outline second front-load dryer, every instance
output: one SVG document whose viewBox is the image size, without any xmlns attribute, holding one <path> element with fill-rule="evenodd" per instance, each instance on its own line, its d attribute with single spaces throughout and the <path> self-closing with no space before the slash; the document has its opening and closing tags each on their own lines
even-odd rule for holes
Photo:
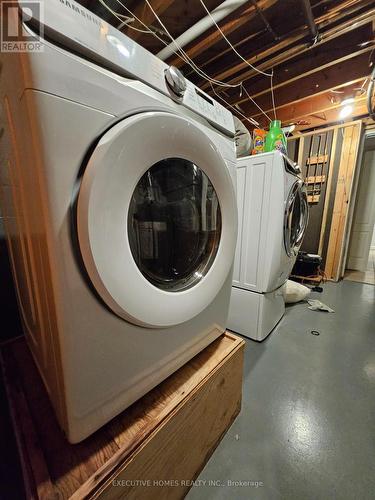
<svg viewBox="0 0 375 500">
<path fill-rule="evenodd" d="M 235 192 L 235 158 L 233 118 L 228 111 L 147 51 L 73 1 L 48 0 L 42 3 L 44 18 L 27 16 L 27 24 L 22 24 L 14 9 L 8 11 L 15 30 L 40 42 L 43 50 L 37 53 L 2 54 L 1 118 L 5 133 L 1 138 L 1 202 L 23 326 L 30 348 L 46 386 L 59 422 L 72 443 L 82 440 L 171 374 L 224 332 L 227 320 L 237 228 L 237 214 Z"/>
<path fill-rule="evenodd" d="M 237 186 L 239 225 L 228 328 L 256 340 L 263 340 L 272 330 L 284 314 L 285 308 L 282 288 L 292 269 L 306 229 L 308 218 L 308 209 L 306 188 L 300 176 L 299 168 L 288 158 L 277 150 L 273 152 L 255 155 L 238 159 L 237 164 Z"/>
</svg>

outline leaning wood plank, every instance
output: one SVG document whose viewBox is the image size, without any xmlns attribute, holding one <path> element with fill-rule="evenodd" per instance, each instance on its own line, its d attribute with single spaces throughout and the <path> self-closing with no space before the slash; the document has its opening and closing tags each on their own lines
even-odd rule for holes
<svg viewBox="0 0 375 500">
<path fill-rule="evenodd" d="M 351 146 L 349 152 L 348 161 L 345 179 L 345 198 L 343 201 L 340 219 L 340 222 L 338 236 L 338 243 L 335 255 L 335 258 L 333 266 L 333 275 L 335 282 L 340 278 L 339 273 L 344 250 L 345 240 L 345 235 L 347 224 L 350 200 L 351 199 L 354 175 L 357 162 L 358 150 L 360 139 L 361 125 L 354 127 Z"/>
<path fill-rule="evenodd" d="M 325 272 L 329 279 L 337 280 L 343 248 L 348 206 L 350 199 L 351 191 L 357 156 L 360 132 L 361 128 L 360 123 L 344 129 L 344 138 L 335 197 L 330 235 L 329 240 Z"/>
<path fill-rule="evenodd" d="M 90 488 L 96 491 L 114 475 L 124 468 L 124 463 L 130 463 L 132 457 L 137 456 L 146 444 L 148 448 L 152 436 L 176 415 L 189 399 L 200 399 L 200 394 L 205 394 L 204 388 L 226 365 L 236 353 L 243 350 L 243 340 L 229 333 L 222 336 L 177 372 L 85 441 L 76 445 L 69 445 L 58 426 L 43 385 L 30 354 L 23 340 L 16 341 L 3 348 L 3 364 L 6 375 L 7 389 L 12 401 L 12 414 L 18 434 L 22 436 L 27 423 L 31 430 L 26 433 L 29 440 L 20 440 L 19 447 L 24 467 L 24 473 L 29 485 L 29 498 L 48 499 L 62 498 L 60 499 L 91 497 Z M 211 400 L 217 400 L 214 392 Z M 223 425 L 222 433 L 227 429 Z"/>
<path fill-rule="evenodd" d="M 345 177 L 350 147 L 353 135 L 353 126 L 345 128 L 344 132 L 343 145 L 341 153 L 334 203 L 330 233 L 326 260 L 325 271 L 327 278 L 332 279 L 333 275 L 333 267 L 338 239 L 341 212 L 345 191 L 344 187 L 345 185 Z"/>
<path fill-rule="evenodd" d="M 297 162 L 299 166 L 302 166 L 303 157 L 304 149 L 305 138 L 302 134 L 299 139 L 298 150 L 298 157 Z"/>
<path fill-rule="evenodd" d="M 322 255 L 325 233 L 328 212 L 330 199 L 334 165 L 336 153 L 337 141 L 338 131 L 337 127 L 333 130 L 332 145 L 329 164 L 327 172 L 328 178 L 324 203 L 322 222 L 320 233 L 319 245 L 318 254 Z"/>
</svg>

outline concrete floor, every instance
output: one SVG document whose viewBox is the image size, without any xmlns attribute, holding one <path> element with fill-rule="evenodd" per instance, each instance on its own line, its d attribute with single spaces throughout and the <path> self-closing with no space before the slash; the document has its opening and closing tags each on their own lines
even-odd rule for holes
<svg viewBox="0 0 375 500">
<path fill-rule="evenodd" d="M 222 486 L 197 486 L 189 492 L 188 500 L 229 499 L 271 500 L 276 499 L 295 500 L 360 499 L 375 499 L 375 286 L 344 281 L 337 284 L 327 283 L 322 294 L 312 294 L 335 309 L 335 314 L 309 311 L 305 302 L 288 307 L 285 317 L 267 340 L 260 344 L 249 340 L 246 345 L 242 411 L 198 478 L 204 481 L 220 481 Z M 227 486 L 227 480 L 262 482 L 263 486 Z M 320 336 L 311 336 L 310 329 L 320 330 Z"/>
<path fill-rule="evenodd" d="M 346 270 L 344 280 L 346 280 L 364 283 L 375 285 L 375 249 L 370 249 L 369 257 L 367 263 L 366 270 L 362 272 L 354 270 Z"/>
</svg>

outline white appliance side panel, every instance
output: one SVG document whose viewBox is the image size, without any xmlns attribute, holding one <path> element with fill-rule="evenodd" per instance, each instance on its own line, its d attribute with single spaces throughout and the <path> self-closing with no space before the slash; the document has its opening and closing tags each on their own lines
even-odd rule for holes
<svg viewBox="0 0 375 500">
<path fill-rule="evenodd" d="M 260 341 L 264 339 L 269 335 L 279 322 L 285 313 L 285 303 L 282 290 L 284 286 L 282 286 L 275 290 L 276 291 L 260 294 L 260 305 L 258 323 L 258 331 L 256 340 Z"/>
<path fill-rule="evenodd" d="M 269 214 L 269 201 L 271 188 L 272 170 L 272 155 L 267 154 L 240 159 L 237 165 L 237 182 L 238 204 L 240 227 L 235 266 L 235 276 L 234 285 L 243 288 L 260 292 L 264 273 L 265 259 L 265 248 L 267 244 L 267 238 Z"/>
<path fill-rule="evenodd" d="M 245 165 L 240 165 L 237 169 L 237 194 L 238 216 L 238 233 L 236 249 L 235 256 L 233 278 L 233 284 L 240 287 L 241 280 L 241 276 L 240 272 L 241 268 L 241 256 L 242 242 L 243 232 L 244 204 L 245 198 L 246 176 L 247 169 Z"/>
<path fill-rule="evenodd" d="M 264 190 L 265 174 L 266 165 L 262 163 L 253 166 L 251 165 L 246 168 L 246 181 L 244 211 L 244 226 L 242 246 L 241 273 L 241 284 L 248 288 L 257 288 L 257 271 L 259 263 L 259 253 L 260 247 L 262 214 Z"/>
<path fill-rule="evenodd" d="M 232 331 L 253 339 L 256 339 L 258 334 L 258 323 L 260 303 L 261 294 L 256 293 L 251 291 L 235 287 L 232 287 L 227 328 Z"/>
<path fill-rule="evenodd" d="M 273 291 L 280 287 L 287 279 L 293 266 L 293 259 L 288 256 L 285 249 L 284 240 L 284 218 L 286 202 L 290 189 L 296 180 L 295 176 L 285 171 L 284 165 L 281 156 L 277 152 L 273 153 L 272 176 L 270 180 L 270 188 L 264 200 L 264 205 L 268 210 L 267 222 L 263 224 L 264 230 L 267 235 L 264 243 L 262 243 L 262 254 L 264 255 L 265 263 L 262 269 L 259 269 L 260 277 L 260 285 L 258 291 L 263 293 Z"/>
<path fill-rule="evenodd" d="M 282 292 L 282 287 L 272 292 L 262 294 L 243 289 L 232 287 L 232 290 L 227 328 L 232 331 L 240 334 L 253 340 L 260 341 L 264 340 L 272 331 L 284 315 L 285 309 L 285 304 Z"/>
</svg>

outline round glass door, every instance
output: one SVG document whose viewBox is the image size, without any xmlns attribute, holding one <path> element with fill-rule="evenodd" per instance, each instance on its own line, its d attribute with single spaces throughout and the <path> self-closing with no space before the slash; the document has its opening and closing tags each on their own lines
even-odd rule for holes
<svg viewBox="0 0 375 500">
<path fill-rule="evenodd" d="M 149 111 L 129 117 L 116 124 L 103 135 L 92 153 L 81 180 L 77 203 L 77 226 L 79 246 L 85 269 L 96 292 L 114 313 L 135 325 L 156 328 L 173 326 L 192 319 L 210 305 L 230 276 L 235 250 L 237 230 L 237 208 L 233 182 L 227 162 L 221 154 L 219 136 L 214 141 L 189 119 L 169 113 Z"/>
<path fill-rule="evenodd" d="M 284 244 L 288 256 L 295 256 L 298 252 L 304 236 L 308 221 L 308 206 L 306 188 L 303 182 L 299 181 L 294 184 L 289 195 L 285 212 L 284 235 Z"/>
<path fill-rule="evenodd" d="M 128 234 L 131 251 L 136 264 L 144 276 L 155 286 L 161 289 L 175 292 L 192 287 L 206 275 L 214 260 L 218 250 L 221 233 L 221 213 L 217 194 L 209 178 L 197 165 L 185 159 L 171 158 L 156 163 L 143 175 L 136 187 L 131 200 L 128 215 Z"/>
</svg>

